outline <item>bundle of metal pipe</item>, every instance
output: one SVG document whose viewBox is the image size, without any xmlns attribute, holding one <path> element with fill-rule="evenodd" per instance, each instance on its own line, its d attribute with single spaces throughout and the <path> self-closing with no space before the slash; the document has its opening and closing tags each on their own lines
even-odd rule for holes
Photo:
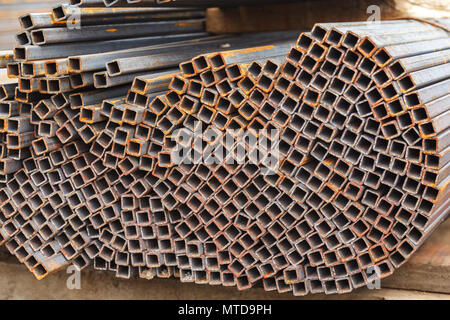
<svg viewBox="0 0 450 320">
<path fill-rule="evenodd" d="M 180 281 L 237 287 L 241 290 L 257 286 L 298 295 L 313 293 L 345 293 L 394 273 L 449 214 L 450 110 L 450 40 L 448 33 L 449 19 L 430 24 L 407 19 L 372 24 L 360 23 L 319 24 L 290 43 L 288 32 L 240 37 L 210 37 L 163 45 L 143 42 L 132 46 L 125 40 L 111 46 L 112 41 L 95 41 L 96 49 L 81 42 L 69 49 L 65 45 L 27 46 L 15 49 L 15 61 L 8 64 L 8 73 L 19 77 L 1 86 L 0 122 L 3 126 L 0 167 L 4 176 L 0 196 L 0 233 L 5 247 L 30 269 L 38 279 L 71 263 L 81 270 L 92 263 L 97 270 L 113 270 L 119 278 L 179 277 Z"/>
</svg>

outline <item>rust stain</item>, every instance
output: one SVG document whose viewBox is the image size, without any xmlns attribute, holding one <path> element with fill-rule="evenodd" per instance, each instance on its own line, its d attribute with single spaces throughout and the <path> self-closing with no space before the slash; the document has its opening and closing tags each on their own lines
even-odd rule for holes
<svg viewBox="0 0 450 320">
<path fill-rule="evenodd" d="M 51 23 L 54 24 L 66 24 L 67 22 L 67 20 L 56 21 L 53 16 L 54 15 L 50 13 L 49 15 Z"/>
<path fill-rule="evenodd" d="M 275 46 L 273 45 L 268 45 L 266 46 L 256 47 L 241 49 L 224 52 L 222 52 L 222 55 L 225 57 L 230 57 L 242 54 L 246 54 L 264 51 L 274 49 Z"/>
<path fill-rule="evenodd" d="M 192 26 L 196 25 L 200 25 L 202 23 L 200 22 L 178 22 L 174 24 L 176 25 L 174 26 L 183 27 Z"/>
<path fill-rule="evenodd" d="M 310 162 L 311 160 L 311 158 L 309 157 L 304 158 L 301 162 L 300 162 L 298 166 L 302 166 Z"/>
</svg>

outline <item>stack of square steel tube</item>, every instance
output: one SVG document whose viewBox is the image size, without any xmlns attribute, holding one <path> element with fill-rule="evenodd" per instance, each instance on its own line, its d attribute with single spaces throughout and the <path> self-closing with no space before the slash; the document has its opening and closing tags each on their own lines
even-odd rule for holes
<svg viewBox="0 0 450 320">
<path fill-rule="evenodd" d="M 450 111 L 450 20 L 421 21 L 411 20 L 318 24 L 309 32 L 276 32 L 235 36 L 216 36 L 203 33 L 203 10 L 184 8 L 146 8 L 145 1 L 139 7 L 101 8 L 101 2 L 95 0 L 74 6 L 60 5 L 48 14 L 29 14 L 20 18 L 24 31 L 17 36 L 19 46 L 0 55 L 0 132 L 1 142 L 0 235 L 2 244 L 39 279 L 69 265 L 114 271 L 118 278 L 178 277 L 180 281 L 236 287 L 240 290 L 256 287 L 301 295 L 312 293 L 346 293 L 390 275 L 409 258 L 449 213 Z"/>
</svg>

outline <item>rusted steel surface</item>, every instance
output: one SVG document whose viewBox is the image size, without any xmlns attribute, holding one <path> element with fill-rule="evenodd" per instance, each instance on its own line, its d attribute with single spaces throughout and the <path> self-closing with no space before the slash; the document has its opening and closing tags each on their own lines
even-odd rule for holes
<svg viewBox="0 0 450 320">
<path fill-rule="evenodd" d="M 423 22 L 399 20 L 372 25 L 364 23 L 319 24 L 305 34 L 273 33 L 235 37 L 207 36 L 199 30 L 186 29 L 185 38 L 169 43 L 162 35 L 135 39 L 103 39 L 100 32 L 94 46 L 84 41 L 83 32 L 67 28 L 58 43 L 43 46 L 31 36 L 32 44 L 16 46 L 14 62 L 5 58 L 7 69 L 1 69 L 0 114 L 0 242 L 39 278 L 73 263 L 80 270 L 92 265 L 96 270 L 113 270 L 118 278 L 178 277 L 181 281 L 238 287 L 239 291 L 257 286 L 301 296 L 310 293 L 345 293 L 388 276 L 401 266 L 449 214 L 448 190 L 450 150 L 449 39 L 447 31 Z M 114 14 L 101 8 L 102 1 L 90 0 L 98 10 L 84 8 L 84 15 Z M 51 12 L 57 22 L 65 14 L 63 9 Z M 445 30 L 450 24 L 448 20 L 438 20 Z M 60 29 L 40 21 L 49 30 Z M 180 159 L 175 156 L 188 149 Z M 186 132 L 191 139 L 181 139 Z M 244 134 L 248 139 L 236 140 Z"/>
</svg>

